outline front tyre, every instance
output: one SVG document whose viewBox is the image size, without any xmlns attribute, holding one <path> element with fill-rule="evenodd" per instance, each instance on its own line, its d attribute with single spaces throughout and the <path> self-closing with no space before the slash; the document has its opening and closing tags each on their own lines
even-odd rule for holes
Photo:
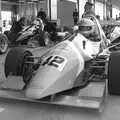
<svg viewBox="0 0 120 120">
<path fill-rule="evenodd" d="M 26 60 L 28 60 L 29 56 L 32 56 L 32 53 L 24 48 L 16 47 L 14 48 L 12 48 L 8 53 L 5 60 L 5 64 L 4 69 L 5 67 L 5 73 L 6 77 L 10 75 L 9 74 L 20 76 L 23 76 L 24 75 L 23 71 L 24 72 L 23 70 Z"/>
</svg>

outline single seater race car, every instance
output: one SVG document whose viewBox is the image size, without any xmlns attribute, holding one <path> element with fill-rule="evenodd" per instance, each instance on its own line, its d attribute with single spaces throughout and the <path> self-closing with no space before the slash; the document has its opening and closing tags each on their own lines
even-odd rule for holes
<svg viewBox="0 0 120 120">
<path fill-rule="evenodd" d="M 21 89 L 24 93 L 25 97 L 34 100 L 42 99 L 46 97 L 51 95 L 60 94 L 67 91 L 67 95 L 71 93 L 73 97 L 73 91 L 76 95 L 76 89 L 80 89 L 86 88 L 91 81 L 98 82 L 103 82 L 108 80 L 108 89 L 110 94 L 116 93 L 120 92 L 119 86 L 120 84 L 118 79 L 119 77 L 116 78 L 115 76 L 119 76 L 119 72 L 120 66 L 117 64 L 120 58 L 119 45 L 120 43 L 112 44 L 108 43 L 103 31 L 98 20 L 93 16 L 87 16 L 83 19 L 79 25 L 79 29 L 69 36 L 65 37 L 63 41 L 51 47 L 40 47 L 36 48 L 16 47 L 11 49 L 8 53 L 6 57 L 5 64 L 5 74 L 7 79 L 10 76 L 21 76 L 24 82 L 23 88 Z M 99 36 L 95 39 L 88 39 L 85 33 L 92 33 L 92 37 L 94 37 L 96 31 Z M 74 100 L 72 97 L 72 104 L 69 100 L 68 105 L 74 104 L 75 96 Z M 77 106 L 79 100 L 76 100 L 76 106 Z M 68 101 L 69 97 L 63 99 Z M 66 105 L 68 103 L 60 103 Z M 84 27 L 84 29 L 81 28 Z M 99 90 L 102 91 L 102 89 Z"/>
</svg>

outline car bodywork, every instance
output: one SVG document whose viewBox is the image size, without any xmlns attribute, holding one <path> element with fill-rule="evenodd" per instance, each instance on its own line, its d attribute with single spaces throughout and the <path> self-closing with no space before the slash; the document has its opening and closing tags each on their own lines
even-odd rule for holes
<svg viewBox="0 0 120 120">
<path fill-rule="evenodd" d="M 50 103 L 52 99 L 53 104 L 59 104 L 68 105 L 79 106 L 79 102 L 81 103 L 79 99 L 79 95 L 78 91 L 79 91 L 83 88 L 87 88 L 89 82 L 92 80 L 92 81 L 97 81 L 97 88 L 92 86 L 88 91 L 92 91 L 90 95 L 93 96 L 93 90 L 96 98 L 97 96 L 95 92 L 97 91 L 100 93 L 100 97 L 102 97 L 105 92 L 104 92 L 106 84 L 106 71 L 107 73 L 106 66 L 108 65 L 108 61 L 110 54 L 110 47 L 112 50 L 113 46 L 119 45 L 109 45 L 102 29 L 98 20 L 93 16 L 87 16 L 88 18 L 93 20 L 99 29 L 99 33 L 101 38 L 100 41 L 92 41 L 86 38 L 78 32 L 74 32 L 72 35 L 68 36 L 61 42 L 51 47 L 40 47 L 32 49 L 30 48 L 12 48 L 8 53 L 6 57 L 5 64 L 5 73 L 7 78 L 9 78 L 9 76 L 22 76 L 23 82 L 24 80 L 24 85 L 22 89 L 26 98 L 30 100 L 42 99 L 48 96 L 52 96 L 52 98 L 46 102 Z M 67 97 L 63 98 L 63 95 L 60 99 L 61 103 L 57 103 L 53 101 L 54 95 L 59 94 L 63 94 L 60 92 L 64 92 L 67 93 L 64 91 L 70 91 L 71 95 L 74 91 L 74 94 L 78 93 L 78 97 Z M 110 67 L 109 74 L 111 74 L 111 68 Z M 91 107 L 95 107 L 92 103 Z M 82 104 L 84 103 L 82 98 Z M 86 101 L 84 105 L 88 105 L 86 103 Z M 70 101 L 65 102 L 69 99 Z M 63 104 L 63 101 L 62 100 L 65 100 Z M 95 76 L 95 80 L 94 80 L 94 76 Z M 69 92 L 67 92 L 68 96 Z M 76 100 L 76 102 L 73 101 Z M 101 88 L 102 85 L 102 90 Z M 96 90 L 93 89 L 95 88 Z M 77 88 L 77 93 L 76 91 Z"/>
<path fill-rule="evenodd" d="M 99 23 L 95 17 L 91 17 L 91 16 L 87 18 L 90 19 L 92 19 L 95 23 L 96 25 L 99 29 L 99 33 L 101 38 L 100 41 L 92 41 L 86 38 L 78 32 L 74 33 L 68 37 L 63 41 L 59 43 L 53 47 L 48 50 L 45 54 L 41 55 L 41 52 L 39 53 L 40 50 L 37 51 L 38 56 L 36 57 L 40 57 L 40 60 L 37 61 L 38 68 L 34 73 L 34 77 L 31 77 L 31 80 L 28 81 L 30 81 L 27 85 L 25 90 L 26 96 L 35 99 L 39 99 L 47 96 L 53 94 L 67 90 L 77 86 L 82 86 L 84 82 L 81 80 L 80 79 L 78 80 L 83 82 L 79 82 L 79 84 L 74 84 L 77 83 L 76 80 L 76 79 L 82 75 L 82 73 L 84 70 L 86 62 L 92 59 L 100 53 L 106 46 L 106 39 L 104 34 Z"/>
</svg>

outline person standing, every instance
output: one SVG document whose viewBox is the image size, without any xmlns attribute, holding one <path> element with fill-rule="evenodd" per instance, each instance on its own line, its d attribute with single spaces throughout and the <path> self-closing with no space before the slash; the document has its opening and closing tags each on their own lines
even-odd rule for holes
<svg viewBox="0 0 120 120">
<path fill-rule="evenodd" d="M 78 24 L 79 14 L 76 8 L 73 12 L 73 15 L 74 25 L 77 25 Z"/>
<path fill-rule="evenodd" d="M 95 16 L 96 16 L 96 15 L 93 9 L 93 4 L 90 2 L 86 2 L 86 3 L 84 7 L 84 12 L 82 16 L 82 17 L 86 16 L 90 16 L 88 15 L 92 16 L 90 15 Z"/>
<path fill-rule="evenodd" d="M 47 16 L 45 11 L 43 11 L 43 8 L 41 8 L 37 15 L 37 17 L 42 19 L 44 23 L 44 21 L 45 21 Z"/>
</svg>

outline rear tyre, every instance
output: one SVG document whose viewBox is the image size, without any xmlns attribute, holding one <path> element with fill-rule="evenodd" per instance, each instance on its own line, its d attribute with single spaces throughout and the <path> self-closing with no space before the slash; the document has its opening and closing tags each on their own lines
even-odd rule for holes
<svg viewBox="0 0 120 120">
<path fill-rule="evenodd" d="M 108 66 L 108 90 L 109 94 L 120 94 L 120 64 L 119 66 L 120 60 L 120 52 L 115 52 L 111 53 Z"/>
</svg>

